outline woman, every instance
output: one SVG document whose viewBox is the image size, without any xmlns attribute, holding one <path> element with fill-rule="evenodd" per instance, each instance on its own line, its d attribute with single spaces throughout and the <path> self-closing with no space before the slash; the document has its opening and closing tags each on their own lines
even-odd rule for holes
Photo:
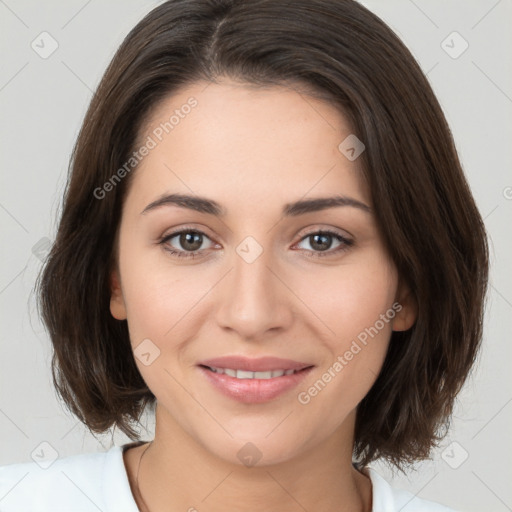
<svg viewBox="0 0 512 512">
<path fill-rule="evenodd" d="M 45 471 L 25 463 L 0 468 L 3 510 L 140 510 L 149 512 L 188 510 L 442 511 L 448 508 L 391 488 L 368 464 L 381 458 L 399 467 L 427 457 L 448 426 L 453 403 L 472 366 L 480 344 L 488 262 L 484 225 L 465 180 L 446 120 L 428 82 L 408 50 L 381 20 L 353 0 L 217 0 L 211 1 L 171 0 L 154 9 L 127 36 L 108 68 L 89 107 L 74 152 L 58 235 L 39 282 L 42 313 L 54 347 L 53 374 L 57 391 L 73 413 L 94 433 L 118 427 L 134 441 L 103 454 L 85 454 L 58 460 Z M 156 407 L 155 438 L 148 443 L 139 440 L 133 426 L 147 406 Z"/>
</svg>

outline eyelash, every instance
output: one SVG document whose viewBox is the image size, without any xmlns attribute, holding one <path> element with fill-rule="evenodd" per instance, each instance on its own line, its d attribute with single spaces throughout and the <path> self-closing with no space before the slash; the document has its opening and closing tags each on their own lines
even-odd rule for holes
<svg viewBox="0 0 512 512">
<path fill-rule="evenodd" d="M 299 243 L 311 236 L 316 235 L 330 235 L 336 238 L 342 244 L 334 250 L 320 251 L 314 251 L 311 255 L 311 251 L 305 250 L 308 254 L 306 255 L 313 258 L 331 256 L 347 250 L 354 245 L 354 241 L 347 238 L 341 235 L 338 232 L 328 229 L 310 232 L 303 236 L 299 242 Z M 185 251 L 172 249 L 165 245 L 168 241 L 177 236 L 186 233 L 192 233 L 202 235 L 209 238 L 206 234 L 199 230 L 191 228 L 185 228 L 178 231 L 171 233 L 160 239 L 158 243 L 163 246 L 165 246 L 164 249 L 172 255 L 181 258 L 191 258 L 193 259 L 199 256 L 202 250 L 194 251 Z"/>
</svg>

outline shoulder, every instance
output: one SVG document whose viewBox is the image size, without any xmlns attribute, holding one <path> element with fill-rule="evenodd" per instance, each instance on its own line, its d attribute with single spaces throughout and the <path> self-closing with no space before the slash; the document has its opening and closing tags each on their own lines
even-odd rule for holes
<svg viewBox="0 0 512 512">
<path fill-rule="evenodd" d="M 432 501 L 421 499 L 408 491 L 396 489 L 392 488 L 386 480 L 375 470 L 371 468 L 367 468 L 363 471 L 371 478 L 373 493 L 373 503 L 372 512 L 455 512 L 454 510 Z"/>
<path fill-rule="evenodd" d="M 132 496 L 120 446 L 114 446 L 106 452 L 82 454 L 57 459 L 50 464 L 31 462 L 12 464 L 0 467 L 0 511 L 5 512 L 49 512 L 68 511 L 85 512 L 102 510 L 107 511 L 138 512 Z"/>
</svg>

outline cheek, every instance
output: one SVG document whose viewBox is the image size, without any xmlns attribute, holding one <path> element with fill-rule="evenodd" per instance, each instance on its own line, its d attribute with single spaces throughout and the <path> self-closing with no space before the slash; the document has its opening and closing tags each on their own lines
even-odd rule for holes
<svg viewBox="0 0 512 512">
<path fill-rule="evenodd" d="M 310 310 L 319 320 L 318 324 L 321 332 L 325 334 L 325 341 L 333 348 L 343 349 L 348 342 L 378 323 L 377 327 L 388 335 L 391 331 L 391 317 L 383 326 L 380 315 L 385 314 L 392 306 L 396 292 L 396 275 L 393 268 L 386 259 L 376 254 L 374 258 L 369 258 L 355 264 L 342 265 L 329 268 L 313 276 L 305 274 L 297 278 L 297 295 L 301 297 Z"/>
<path fill-rule="evenodd" d="M 126 275 L 130 275 L 130 279 L 126 280 L 124 292 L 127 300 L 127 313 L 132 343 L 136 344 L 140 338 L 152 338 L 159 341 L 168 340 L 179 331 L 180 324 L 191 311 L 200 298 L 209 290 L 204 281 L 200 280 L 197 275 L 192 278 L 187 277 L 179 268 L 170 269 L 160 268 L 145 268 L 141 271 L 140 266 L 134 260 L 132 265 L 127 261 Z"/>
<path fill-rule="evenodd" d="M 315 280 L 315 288 L 310 287 L 307 296 L 307 304 L 321 320 L 320 326 L 321 338 L 325 356 L 318 374 L 301 390 L 305 393 L 298 399 L 301 404 L 313 403 L 312 409 L 327 407 L 336 412 L 331 419 L 333 425 L 342 420 L 365 396 L 377 378 L 386 355 L 392 330 L 392 321 L 396 313 L 393 307 L 396 290 L 396 275 L 392 266 L 380 255 L 373 260 L 367 260 L 366 264 L 341 266 L 323 279 Z M 303 282 L 302 294 L 306 296 L 307 283 Z"/>
<path fill-rule="evenodd" d="M 188 342 L 194 334 L 192 327 L 198 323 L 196 308 L 211 286 L 206 285 L 206 277 L 200 277 L 200 273 L 186 272 L 178 266 L 165 265 L 165 260 L 155 264 L 148 258 L 134 251 L 130 253 L 125 252 L 125 258 L 120 262 L 123 278 L 123 291 L 125 298 L 127 313 L 127 320 L 131 344 L 134 350 L 134 359 L 141 375 L 148 386 L 158 398 L 166 403 L 171 399 L 177 403 L 188 400 L 185 395 L 181 396 L 180 388 L 170 376 L 169 371 L 174 375 L 176 369 L 189 363 L 183 359 Z M 149 358 L 143 359 L 146 353 L 150 354 Z"/>
<path fill-rule="evenodd" d="M 133 233 L 122 232 L 120 242 L 120 259 L 119 263 L 128 323 L 132 345 L 136 346 L 141 340 L 148 338 L 154 340 L 161 339 L 164 333 L 171 329 L 173 321 L 180 312 L 180 307 L 185 303 L 183 299 L 176 299 L 179 294 L 175 291 L 182 286 L 182 279 L 177 271 L 170 273 L 162 264 L 158 264 L 153 258 L 149 257 L 159 249 L 152 248 L 148 251 L 140 242 L 132 239 Z"/>
</svg>

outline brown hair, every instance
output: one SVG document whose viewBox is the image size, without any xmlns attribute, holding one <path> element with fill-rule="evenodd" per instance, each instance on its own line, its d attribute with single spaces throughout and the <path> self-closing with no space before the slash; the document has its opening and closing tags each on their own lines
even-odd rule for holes
<svg viewBox="0 0 512 512">
<path fill-rule="evenodd" d="M 91 102 L 73 152 L 58 233 L 38 283 L 41 312 L 53 344 L 52 375 L 56 389 L 71 411 L 93 432 L 102 432 L 115 425 L 133 439 L 139 438 L 131 425 L 155 398 L 142 379 L 134 361 L 126 321 L 115 320 L 110 313 L 109 274 L 115 262 L 115 241 L 123 202 L 132 172 L 99 200 L 97 192 L 130 157 L 146 118 L 157 103 L 183 86 L 199 80 L 215 81 L 223 75 L 256 86 L 300 84 L 336 105 L 351 121 L 354 134 L 366 145 L 361 161 L 379 226 L 400 276 L 408 285 L 418 304 L 418 318 L 409 331 L 392 333 L 389 350 L 379 377 L 357 409 L 354 456 L 363 465 L 381 456 L 397 466 L 427 457 L 449 423 L 454 401 L 475 360 L 482 336 L 482 321 L 488 273 L 488 250 L 484 225 L 462 171 L 450 130 L 426 77 L 406 47 L 385 23 L 357 2 L 345 0 L 170 0 L 153 9 L 127 36 L 108 67 Z"/>
</svg>

